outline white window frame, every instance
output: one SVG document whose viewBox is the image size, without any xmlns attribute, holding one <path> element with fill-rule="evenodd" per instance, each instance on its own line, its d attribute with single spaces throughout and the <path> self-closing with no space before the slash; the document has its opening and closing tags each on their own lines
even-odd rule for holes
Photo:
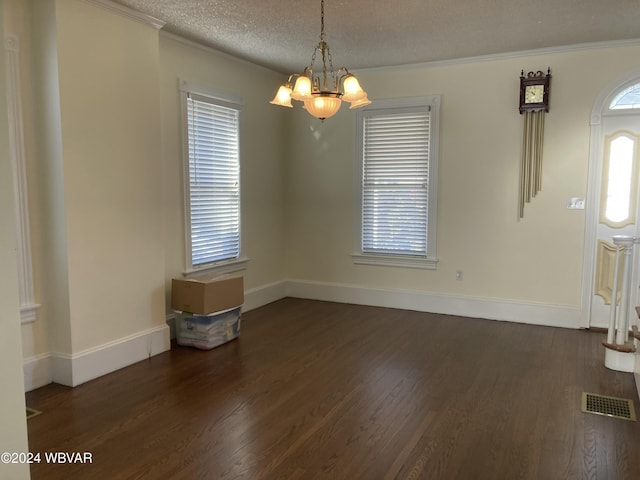
<svg viewBox="0 0 640 480">
<path fill-rule="evenodd" d="M 239 226 L 238 245 L 238 256 L 230 258 L 196 265 L 193 265 L 192 254 L 191 208 L 190 194 L 191 190 L 189 168 L 190 164 L 189 151 L 188 110 L 188 99 L 190 95 L 199 100 L 209 103 L 238 110 L 238 179 L 239 189 L 241 188 L 240 162 L 240 136 L 241 114 L 243 102 L 241 97 L 204 86 L 181 80 L 179 80 L 182 116 L 183 163 L 185 230 L 185 259 L 186 267 L 184 275 L 212 270 L 216 273 L 225 273 L 238 271 L 244 269 L 249 259 L 243 256 L 242 236 L 241 194 L 239 190 L 238 215 Z"/>
<path fill-rule="evenodd" d="M 369 106 L 359 110 L 356 116 L 356 159 L 355 163 L 356 195 L 355 202 L 357 214 L 354 241 L 354 252 L 351 257 L 355 264 L 380 265 L 385 266 L 418 268 L 436 270 L 438 261 L 436 247 L 438 163 L 439 120 L 440 112 L 440 96 L 435 94 L 430 96 L 396 99 L 378 100 Z M 426 237 L 427 247 L 425 256 L 370 253 L 362 251 L 363 175 L 364 154 L 363 133 L 364 117 L 379 114 L 381 115 L 416 107 L 430 111 L 430 121 L 428 163 L 428 195 L 427 228 Z"/>
</svg>

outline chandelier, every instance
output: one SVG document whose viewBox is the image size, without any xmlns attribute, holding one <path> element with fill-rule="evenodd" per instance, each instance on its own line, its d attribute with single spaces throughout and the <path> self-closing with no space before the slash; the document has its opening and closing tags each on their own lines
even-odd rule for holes
<svg viewBox="0 0 640 480">
<path fill-rule="evenodd" d="M 320 40 L 313 52 L 310 65 L 306 67 L 302 73 L 290 75 L 287 80 L 279 89 L 271 104 L 293 108 L 291 99 L 303 102 L 303 107 L 313 116 L 322 120 L 336 114 L 340 107 L 343 100 L 350 103 L 350 109 L 362 107 L 371 103 L 356 77 L 344 67 L 334 70 L 330 50 L 325 38 L 324 17 L 324 0 L 321 0 L 321 27 Z M 318 53 L 321 55 L 322 67 L 321 71 L 314 71 L 316 60 Z"/>
</svg>

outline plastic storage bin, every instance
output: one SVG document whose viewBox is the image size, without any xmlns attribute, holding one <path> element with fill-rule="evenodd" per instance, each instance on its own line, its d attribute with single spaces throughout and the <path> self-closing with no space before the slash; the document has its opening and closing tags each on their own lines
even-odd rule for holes
<svg viewBox="0 0 640 480">
<path fill-rule="evenodd" d="M 189 346 L 206 350 L 214 348 L 230 341 L 236 338 L 240 335 L 240 328 L 241 306 L 230 309 L 205 315 L 203 314 L 195 314 L 183 312 L 177 312 L 176 321 L 176 340 L 179 346 Z"/>
</svg>

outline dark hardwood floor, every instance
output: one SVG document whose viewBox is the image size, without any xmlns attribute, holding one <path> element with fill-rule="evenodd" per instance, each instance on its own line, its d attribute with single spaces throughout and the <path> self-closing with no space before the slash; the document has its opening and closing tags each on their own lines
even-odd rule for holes
<svg viewBox="0 0 640 480">
<path fill-rule="evenodd" d="M 92 464 L 32 464 L 32 479 L 409 479 L 640 479 L 640 423 L 581 413 L 582 391 L 634 399 L 636 411 L 640 413 L 633 376 L 604 368 L 603 334 L 398 310 L 295 299 L 285 299 L 243 314 L 241 338 L 209 352 L 176 346 L 170 351 L 73 389 L 53 384 L 27 394 L 27 405 L 44 412 L 28 421 L 30 452 L 91 452 Z"/>
</svg>

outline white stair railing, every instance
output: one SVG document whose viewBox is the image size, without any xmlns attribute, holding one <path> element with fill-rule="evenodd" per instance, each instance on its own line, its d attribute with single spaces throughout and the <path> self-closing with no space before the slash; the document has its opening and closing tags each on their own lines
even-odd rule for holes
<svg viewBox="0 0 640 480">
<path fill-rule="evenodd" d="M 608 368 L 620 371 L 633 372 L 635 358 L 634 354 L 635 350 L 633 342 L 629 340 L 629 331 L 632 325 L 636 324 L 635 316 L 630 317 L 632 298 L 632 283 L 634 255 L 634 246 L 640 243 L 640 237 L 625 235 L 613 235 L 613 242 L 617 246 L 614 272 L 612 298 L 607 337 L 605 355 L 605 364 Z M 619 268 L 622 268 L 622 286 L 618 286 Z M 621 293 L 619 307 L 617 305 L 618 292 L 619 288 Z M 619 261 L 622 254 L 622 262 Z"/>
</svg>

